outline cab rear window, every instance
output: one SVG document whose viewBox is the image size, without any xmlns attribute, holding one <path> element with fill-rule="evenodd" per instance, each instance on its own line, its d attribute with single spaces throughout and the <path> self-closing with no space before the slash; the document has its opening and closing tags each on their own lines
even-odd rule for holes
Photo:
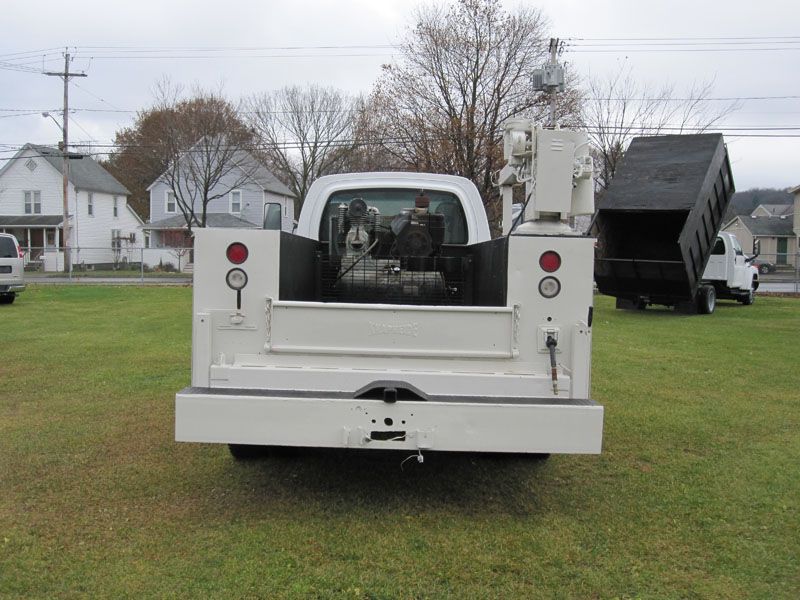
<svg viewBox="0 0 800 600">
<path fill-rule="evenodd" d="M 354 189 L 344 190 L 331 194 L 325 206 L 320 226 L 319 237 L 320 241 L 328 242 L 330 218 L 336 214 L 337 207 L 341 204 L 349 204 L 355 198 L 362 198 L 368 206 L 373 206 L 379 210 L 382 217 L 392 217 L 400 213 L 402 209 L 414 207 L 415 197 L 419 195 L 422 190 L 415 188 L 389 188 L 385 189 Z M 444 215 L 445 227 L 444 244 L 466 244 L 468 239 L 466 219 L 461 203 L 457 196 L 448 192 L 424 190 L 424 194 L 430 199 L 429 209 L 431 213 Z"/>
</svg>

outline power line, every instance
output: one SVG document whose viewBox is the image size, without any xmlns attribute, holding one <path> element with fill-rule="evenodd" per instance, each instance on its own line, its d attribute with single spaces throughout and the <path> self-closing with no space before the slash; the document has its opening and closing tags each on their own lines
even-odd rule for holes
<svg viewBox="0 0 800 600">
<path fill-rule="evenodd" d="M 93 60 L 160 60 L 164 59 L 175 60 L 205 60 L 239 58 L 283 58 L 287 59 L 306 58 L 336 58 L 365 57 L 394 56 L 396 53 L 340 53 L 338 54 L 269 54 L 211 55 L 163 55 L 141 56 L 103 55 L 92 55 L 88 57 Z"/>
<path fill-rule="evenodd" d="M 562 38 L 568 41 L 576 40 L 581 41 L 643 41 L 647 40 L 654 41 L 696 40 L 755 40 L 759 39 L 774 40 L 795 39 L 800 40 L 800 36 L 741 36 L 727 37 L 703 36 L 701 37 L 630 37 L 616 38 L 612 37 L 598 38 L 583 38 L 585 37 L 572 38 L 568 37 Z"/>
<path fill-rule="evenodd" d="M 55 47 L 51 48 L 48 48 L 36 50 L 24 51 L 10 53 L 0 54 L 0 60 L 15 56 L 31 54 L 33 55 L 37 55 L 41 53 L 50 53 L 55 50 L 60 50 L 60 47 Z"/>
<path fill-rule="evenodd" d="M 602 128 L 590 127 L 585 130 L 591 133 L 601 133 L 608 130 L 634 134 L 657 133 L 666 131 L 703 132 L 726 132 L 733 137 L 795 138 L 800 137 L 800 133 L 771 133 L 775 131 L 800 131 L 800 127 L 782 128 L 707 128 L 696 126 L 685 127 L 673 126 L 653 126 L 634 124 L 627 126 Z M 382 137 L 369 140 L 344 139 L 334 140 L 317 140 L 317 143 L 338 147 L 354 146 L 359 147 L 405 143 L 450 141 L 450 136 L 396 136 L 394 137 Z M 145 144 L 132 144 L 118 145 L 111 143 L 98 143 L 82 144 L 84 148 L 98 150 L 94 155 L 103 155 L 114 150 L 150 150 L 160 146 Z M 303 144 L 296 140 L 283 140 L 273 143 L 262 142 L 246 145 L 242 149 L 258 150 L 279 148 L 286 149 L 299 149 Z M 0 143 L 8 149 L 0 152 L 15 152 L 25 146 L 18 144 Z M 205 153 L 202 149 L 195 150 L 189 149 L 183 153 Z"/>
<path fill-rule="evenodd" d="M 75 86 L 78 88 L 89 95 L 90 95 L 97 99 L 106 104 L 116 111 L 123 112 L 136 112 L 134 111 L 123 111 L 103 98 L 95 94 L 82 86 L 78 85 L 76 81 Z"/>
<path fill-rule="evenodd" d="M 800 45 L 798 46 L 775 48 L 645 48 L 599 49 L 592 49 L 582 50 L 567 46 L 565 52 L 576 53 L 643 53 L 676 52 L 684 53 L 689 52 L 703 53 L 712 52 L 772 52 L 795 51 L 800 50 Z"/>
</svg>

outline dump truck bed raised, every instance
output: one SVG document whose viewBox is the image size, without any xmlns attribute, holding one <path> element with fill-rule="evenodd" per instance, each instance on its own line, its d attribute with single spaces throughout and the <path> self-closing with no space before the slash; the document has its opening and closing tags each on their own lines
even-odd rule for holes
<svg viewBox="0 0 800 600">
<path fill-rule="evenodd" d="M 699 134 L 634 138 L 609 188 L 597 202 L 597 211 L 591 230 L 598 240 L 595 261 L 595 280 L 601 293 L 628 300 L 646 297 L 653 303 L 668 304 L 690 301 L 694 298 L 734 189 L 734 184 L 726 148 L 721 134 Z"/>
</svg>

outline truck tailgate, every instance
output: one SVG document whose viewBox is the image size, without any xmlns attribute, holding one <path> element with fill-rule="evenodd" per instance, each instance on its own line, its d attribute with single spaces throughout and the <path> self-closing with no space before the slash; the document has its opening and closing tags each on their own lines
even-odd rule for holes
<svg viewBox="0 0 800 600">
<path fill-rule="evenodd" d="M 512 358 L 517 355 L 518 307 L 461 307 L 378 305 L 276 301 L 268 299 L 265 350 L 278 353 L 337 354 L 481 358 Z"/>
</svg>

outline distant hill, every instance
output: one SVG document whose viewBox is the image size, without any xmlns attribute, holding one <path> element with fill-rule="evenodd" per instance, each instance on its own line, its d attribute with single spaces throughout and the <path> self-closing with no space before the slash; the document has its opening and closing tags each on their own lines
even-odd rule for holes
<svg viewBox="0 0 800 600">
<path fill-rule="evenodd" d="M 739 215 L 748 215 L 758 206 L 762 204 L 792 204 L 794 199 L 792 194 L 786 189 L 758 188 L 754 188 L 741 192 L 736 192 L 733 197 L 729 206 L 725 219 L 727 221 Z"/>
</svg>

